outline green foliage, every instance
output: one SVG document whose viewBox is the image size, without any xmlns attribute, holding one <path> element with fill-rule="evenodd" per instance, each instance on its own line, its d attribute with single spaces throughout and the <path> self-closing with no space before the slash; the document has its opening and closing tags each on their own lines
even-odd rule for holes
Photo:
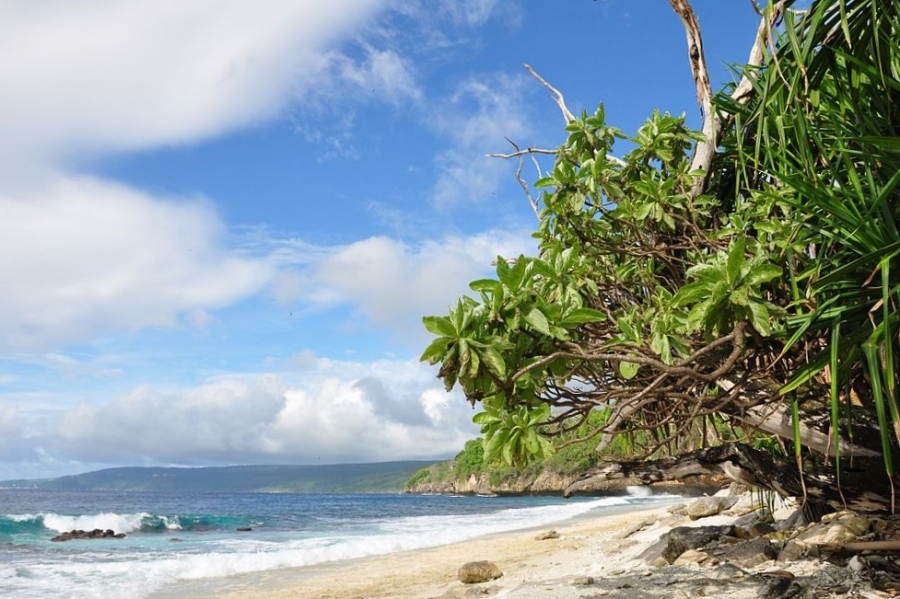
<svg viewBox="0 0 900 599">
<path fill-rule="evenodd" d="M 455 470 L 457 479 L 468 479 L 471 475 L 483 472 L 485 462 L 484 458 L 485 454 L 483 440 L 480 438 L 467 441 L 463 450 L 455 458 Z"/>
<path fill-rule="evenodd" d="M 506 465 L 524 468 L 529 461 L 544 459 L 553 453 L 554 449 L 549 440 L 538 432 L 538 427 L 550 418 L 550 407 L 545 403 L 533 408 L 524 404 L 511 411 L 504 408 L 497 408 L 487 403 L 484 411 L 474 416 L 473 421 L 481 426 L 481 432 L 485 434 L 483 460 L 488 463 L 500 460 Z"/>
<path fill-rule="evenodd" d="M 405 489 L 411 489 L 424 482 L 431 479 L 432 473 L 430 468 L 422 468 L 414 473 L 407 481 L 404 485 Z"/>
<path fill-rule="evenodd" d="M 497 460 L 521 468 L 552 453 L 545 436 L 569 434 L 572 427 L 588 426 L 582 437 L 597 434 L 598 447 L 648 455 L 662 447 L 683 449 L 722 438 L 707 434 L 706 419 L 739 420 L 749 407 L 770 405 L 800 421 L 806 411 L 831 411 L 835 458 L 855 421 L 877 421 L 887 475 L 893 478 L 893 458 L 900 436 L 895 355 L 900 348 L 900 141 L 900 4 L 869 0 L 854 2 L 815 0 L 803 17 L 786 14 L 772 57 L 748 75 L 755 89 L 749 100 L 731 98 L 729 87 L 715 98 L 724 129 L 709 173 L 692 171 L 691 155 L 704 136 L 686 127 L 684 119 L 656 110 L 629 140 L 632 146 L 622 159 L 615 158 L 615 144 L 626 135 L 606 123 L 603 106 L 569 122 L 552 168 L 534 186 L 542 192 L 537 256 L 497 261 L 496 278 L 475 281 L 447 316 L 426 316 L 423 324 L 436 337 L 421 357 L 436 366 L 448 389 L 458 385 L 473 404 L 480 402 L 485 463 Z M 565 445 L 555 459 L 584 464 L 586 457 Z"/>
</svg>

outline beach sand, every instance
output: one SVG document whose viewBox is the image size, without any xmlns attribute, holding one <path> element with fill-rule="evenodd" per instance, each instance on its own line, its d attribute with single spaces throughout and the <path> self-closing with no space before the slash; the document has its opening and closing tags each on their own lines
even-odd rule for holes
<svg viewBox="0 0 900 599">
<path fill-rule="evenodd" d="M 512 599 L 632 599 L 716 597 L 743 599 L 781 596 L 767 593 L 772 573 L 787 570 L 808 589 L 821 586 L 835 567 L 818 561 L 806 560 L 785 564 L 771 561 L 749 569 L 736 568 L 731 564 L 652 567 L 637 556 L 674 526 L 729 524 L 737 515 L 718 515 L 693 522 L 670 514 L 665 506 L 651 509 L 608 515 L 586 516 L 554 525 L 557 537 L 540 539 L 549 529 L 521 531 L 492 535 L 455 544 L 294 569 L 283 569 L 200 582 L 179 584 L 153 599 L 388 599 L 467 599 L 475 597 L 504 597 Z M 497 564 L 504 576 L 481 584 L 464 584 L 458 580 L 458 570 L 465 562 L 487 560 Z"/>
</svg>

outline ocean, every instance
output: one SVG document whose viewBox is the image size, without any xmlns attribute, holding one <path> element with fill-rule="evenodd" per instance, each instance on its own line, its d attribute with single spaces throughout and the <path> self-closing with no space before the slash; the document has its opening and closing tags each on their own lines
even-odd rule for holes
<svg viewBox="0 0 900 599">
<path fill-rule="evenodd" d="M 447 544 L 493 533 L 544 526 L 585 515 L 639 508 L 674 500 L 671 496 L 652 495 L 640 488 L 621 496 L 564 499 L 557 497 L 494 497 L 428 496 L 399 494 L 355 495 L 226 493 L 100 492 L 48 491 L 0 489 L 0 597 L 7 599 L 149 599 L 180 583 L 282 568 L 309 566 L 327 562 Z M 125 538 L 91 539 L 51 542 L 53 536 L 75 529 L 107 529 L 126 534 Z"/>
</svg>

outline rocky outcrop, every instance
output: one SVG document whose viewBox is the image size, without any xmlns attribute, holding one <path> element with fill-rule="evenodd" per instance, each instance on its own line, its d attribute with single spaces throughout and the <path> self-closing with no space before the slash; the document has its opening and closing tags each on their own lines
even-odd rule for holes
<svg viewBox="0 0 900 599">
<path fill-rule="evenodd" d="M 50 539 L 53 542 L 61 542 L 79 539 L 92 539 L 115 538 L 124 538 L 126 533 L 116 533 L 110 529 L 105 530 L 95 529 L 91 531 L 75 530 L 62 533 Z"/>
<path fill-rule="evenodd" d="M 525 474 L 509 477 L 499 481 L 492 482 L 490 474 L 473 475 L 463 480 L 441 480 L 433 481 L 429 480 L 421 481 L 409 487 L 406 492 L 421 494 L 472 494 L 489 495 L 493 494 L 506 495 L 535 494 L 561 494 L 579 475 L 567 475 L 543 471 L 538 474 Z"/>
<path fill-rule="evenodd" d="M 536 474 L 525 473 L 492 482 L 489 473 L 473 475 L 463 480 L 448 479 L 419 481 L 407 487 L 406 492 L 417 494 L 504 495 L 522 495 L 533 494 L 562 495 L 572 488 L 573 484 L 584 477 L 584 473 L 574 473 L 568 474 L 544 470 Z M 643 486 L 673 488 L 695 487 L 714 488 L 727 483 L 723 477 L 691 477 L 679 482 L 667 481 L 646 485 L 641 480 L 624 477 L 612 480 L 602 480 L 595 479 L 594 484 L 584 484 L 578 489 L 577 494 L 590 494 L 622 491 L 633 486 Z"/>
<path fill-rule="evenodd" d="M 900 529 L 900 519 L 877 520 L 846 510 L 825 515 L 817 522 L 809 524 L 787 509 L 784 519 L 776 522 L 768 508 L 747 501 L 746 497 L 740 498 L 721 495 L 705 497 L 686 505 L 673 506 L 668 509 L 671 528 L 639 556 L 646 563 L 655 567 L 720 564 L 725 563 L 744 569 L 751 569 L 769 564 L 783 564 L 809 559 L 818 559 L 827 552 L 833 559 L 852 550 L 867 552 L 859 559 L 879 560 L 874 551 L 900 551 L 900 541 L 895 540 Z M 704 519 L 720 515 L 730 520 L 724 525 L 702 526 Z"/>
</svg>

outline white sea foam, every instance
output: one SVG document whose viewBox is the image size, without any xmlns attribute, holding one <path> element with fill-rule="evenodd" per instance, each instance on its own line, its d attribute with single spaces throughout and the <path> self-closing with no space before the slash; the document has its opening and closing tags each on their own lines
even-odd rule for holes
<svg viewBox="0 0 900 599">
<path fill-rule="evenodd" d="M 643 498 L 650 497 L 653 495 L 653 491 L 649 487 L 643 486 L 630 486 L 626 488 L 626 490 L 630 496 L 634 497 Z"/>
<path fill-rule="evenodd" d="M 90 515 L 69 516 L 51 513 L 42 514 L 44 526 L 52 531 L 63 532 L 75 530 L 92 530 L 96 529 L 107 530 L 111 529 L 117 533 L 127 533 L 139 530 L 143 519 L 150 515 L 146 513 L 125 514 L 105 513 Z"/>
<path fill-rule="evenodd" d="M 165 516 L 159 516 L 164 525 L 167 530 L 181 530 L 182 526 L 178 517 L 176 516 L 171 519 Z"/>
<path fill-rule="evenodd" d="M 37 520 L 41 516 L 37 514 L 12 514 L 5 517 L 15 522 L 25 522 Z"/>
</svg>

